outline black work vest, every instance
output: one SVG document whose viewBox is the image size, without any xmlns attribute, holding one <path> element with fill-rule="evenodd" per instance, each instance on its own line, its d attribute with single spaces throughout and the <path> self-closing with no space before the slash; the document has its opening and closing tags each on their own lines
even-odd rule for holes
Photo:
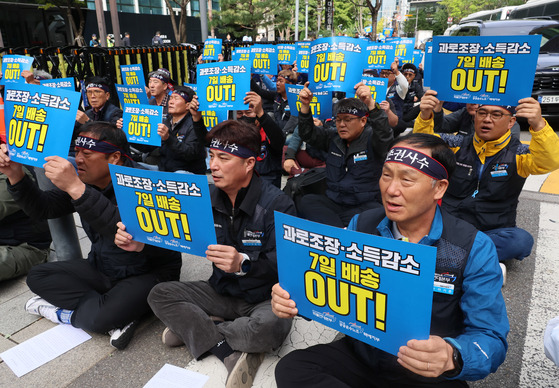
<svg viewBox="0 0 559 388">
<path fill-rule="evenodd" d="M 478 231 L 471 225 L 443 211 L 442 212 L 443 231 L 441 237 L 434 245 L 437 249 L 434 285 L 445 283 L 447 290 L 453 287 L 453 294 L 433 292 L 433 305 L 432 309 L 430 334 L 442 337 L 456 337 L 464 331 L 464 316 L 459 303 L 462 295 L 463 275 L 471 249 Z M 350 341 L 355 352 L 360 357 L 364 364 L 385 369 L 394 370 L 394 373 L 403 373 L 408 374 L 419 381 L 436 381 L 441 380 L 445 378 L 432 379 L 413 374 L 405 369 L 397 363 L 396 357 L 392 355 L 360 341 L 346 337 Z M 385 218 L 384 209 L 372 209 L 359 215 L 356 231 L 377 235 L 380 235 L 377 229 L 378 224 Z"/>
<path fill-rule="evenodd" d="M 443 199 L 443 207 L 452 214 L 472 224 L 478 229 L 483 231 L 499 228 L 516 226 L 516 211 L 519 197 L 526 179 L 518 175 L 516 160 L 517 151 L 519 147 L 524 147 L 519 140 L 513 137 L 508 145 L 486 162 L 480 178 L 479 174 L 480 162 L 474 147 L 473 135 L 465 137 L 460 148 L 456 154 L 456 168 L 452 175 L 448 189 Z"/>
</svg>

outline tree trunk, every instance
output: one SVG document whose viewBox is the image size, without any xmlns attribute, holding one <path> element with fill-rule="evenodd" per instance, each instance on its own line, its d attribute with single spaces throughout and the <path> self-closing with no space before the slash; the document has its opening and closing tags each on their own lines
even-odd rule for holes
<svg viewBox="0 0 559 388">
<path fill-rule="evenodd" d="M 382 4 L 382 0 L 376 0 L 375 5 L 372 4 L 372 0 L 366 0 L 366 3 L 371 13 L 372 29 L 372 39 L 376 41 L 377 31 L 376 33 L 377 27 L 377 17 L 380 7 L 381 9 Z"/>
<path fill-rule="evenodd" d="M 180 22 L 179 26 L 180 40 L 176 42 L 179 43 L 185 43 L 187 42 L 186 25 L 186 16 L 187 11 L 186 10 L 186 6 L 189 2 L 184 2 L 180 4 L 182 5 L 181 6 Z"/>
<path fill-rule="evenodd" d="M 170 13 L 170 16 L 174 34 L 175 35 L 175 39 L 179 44 L 180 40 L 180 36 L 177 27 L 174 12 L 170 2 L 170 0 L 165 0 L 165 2 L 167 6 Z M 182 12 L 182 7 L 181 9 L 181 14 Z"/>
</svg>

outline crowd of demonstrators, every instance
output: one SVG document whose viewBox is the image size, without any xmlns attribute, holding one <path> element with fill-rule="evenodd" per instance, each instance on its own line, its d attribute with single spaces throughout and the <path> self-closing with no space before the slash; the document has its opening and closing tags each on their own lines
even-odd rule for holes
<svg viewBox="0 0 559 388">
<path fill-rule="evenodd" d="M 298 123 L 298 128 L 301 139 L 316 148 L 327 152 L 326 163 L 326 181 L 327 189 L 325 195 L 317 194 L 308 194 L 302 197 L 298 213 L 304 218 L 329 225 L 341 227 L 346 227 L 353 216 L 365 210 L 380 206 L 380 198 L 378 184 L 382 164 L 393 138 L 385 112 L 373 100 L 368 86 L 360 83 L 355 86 L 357 98 L 348 98 L 338 101 L 335 106 L 335 127 L 315 126 L 310 108 L 313 94 L 307 86 L 299 93 L 300 105 Z"/>
<path fill-rule="evenodd" d="M 383 208 L 368 210 L 353 218 L 348 229 L 395 239 L 405 238 L 410 242 L 437 247 L 436 273 L 454 273 L 457 279 L 454 283 L 455 291 L 452 295 L 434 293 L 429 340 L 409 340 L 405 346 L 400 347 L 397 357 L 348 336 L 329 344 L 316 345 L 306 349 L 296 350 L 281 359 L 276 367 L 275 374 L 278 387 L 370 386 L 372 380 L 378 387 L 468 387 L 466 380 L 478 380 L 497 370 L 505 358 L 509 325 L 504 301 L 501 292 L 502 279 L 494 246 L 489 238 L 469 224 L 447 213 L 437 205 L 448 188 L 455 162 L 453 153 L 442 140 L 420 133 L 397 139 L 384 164 L 380 181 Z M 298 314 L 297 306 L 288 293 L 277 283 L 272 290 L 272 308 L 277 317 L 290 319 Z M 398 151 L 403 149 L 417 156 L 402 160 L 397 158 Z M 428 168 L 421 168 L 417 160 L 428 161 Z"/>
<path fill-rule="evenodd" d="M 419 68 L 396 61 L 379 75 L 389 79 L 386 100 L 375 102 L 367 85 L 355 85 L 355 98 L 342 98 L 333 105 L 333 118 L 322 122 L 312 116 L 310 106 L 313 95 L 307 83 L 299 95 L 300 107 L 297 117 L 287 103 L 286 85 L 302 82 L 295 68 L 287 66 L 277 73 L 275 84 L 269 77 L 254 76 L 244 100 L 249 109 L 237 112 L 237 120 L 227 120 L 207 132 L 194 90 L 175 85 L 167 68 L 149 73 L 149 104 L 163 106 L 163 123 L 158 126 L 161 148 L 143 150 L 141 158 L 162 171 L 206 174 L 206 145 L 210 148 L 211 201 L 218 244 L 208 246 L 205 257 L 212 262 L 213 274 L 208 281 L 180 282 L 181 254 L 134 241 L 120 220 L 108 167 L 109 163 L 141 168 L 131 158 L 122 126 L 122 110 L 110 103 L 110 82 L 95 76 L 84 84 L 90 108 L 77 114 L 74 132 L 77 171 L 62 157 L 47 157 L 44 171 L 57 188 L 41 191 L 20 164 L 10 161 L 5 145 L 1 145 L 0 166 L 10 198 L 3 198 L 0 185 L 0 200 L 13 227 L 24 239 L 0 239 L 0 244 L 23 246 L 34 251 L 44 251 L 48 240 L 43 221 L 29 222 L 23 212 L 42 220 L 77 211 L 92 244 L 88 258 L 32 265 L 46 260 L 43 254 L 8 277 L 30 271 L 26 282 L 36 295 L 26 303 L 27 312 L 95 332 L 110 332 L 113 347 L 125 348 L 142 316 L 152 311 L 167 325 L 162 340 L 168 346 L 185 345 L 196 359 L 215 354 L 224 364 L 229 374 L 227 386 L 250 386 L 264 352 L 280 347 L 298 310 L 288 294 L 278 283 L 273 214 L 275 210 L 325 224 L 437 247 L 437 273 L 452 272 L 457 276 L 454 295 L 434 295 L 430 340 L 410 340 L 396 357 L 348 337 L 336 342 L 294 352 L 279 362 L 276 372 L 278 386 L 348 385 L 363 386 L 375 375 L 381 386 L 466 386 L 464 381 L 484 378 L 503 362 L 507 347 L 508 320 L 500 290 L 506 269 L 499 261 L 529 256 L 534 241 L 528 232 L 516 227 L 516 207 L 525 179 L 531 174 L 543 174 L 559 168 L 559 139 L 542 117 L 539 103 L 531 98 L 521 99 L 517 107 L 468 104 L 463 110 L 444 116 L 436 91 L 425 92 L 418 81 Z M 320 165 L 325 167 L 326 193 L 303 195 L 296 210 L 292 200 L 280 190 L 282 168 L 292 175 Z M 404 147 L 430 163 L 427 173 L 421 173 L 413 163 L 397 163 L 392 153 Z M 523 146 L 511 131 L 518 127 L 515 115 L 528 120 L 533 141 Z M 416 133 L 402 138 L 397 135 L 413 125 Z M 29 83 L 38 83 L 37 74 L 24 74 Z M 0 245 L 0 281 L 5 271 Z M 153 44 L 163 40 L 157 32 Z M 40 231 L 32 238 L 31 229 Z"/>
<path fill-rule="evenodd" d="M 210 188 L 211 201 L 218 244 L 208 246 L 205 258 L 212 262 L 213 272 L 209 281 L 183 282 L 164 282 L 153 288 L 148 299 L 150 306 L 167 327 L 163 333 L 163 342 L 169 346 L 186 345 L 191 354 L 198 360 L 209 354 L 217 356 L 228 370 L 227 387 L 250 387 L 257 369 L 263 357 L 262 353 L 280 347 L 291 327 L 291 321 L 277 318 L 272 312 L 270 300 L 271 287 L 278 281 L 274 225 L 274 211 L 294 214 L 294 205 L 287 195 L 255 174 L 256 159 L 260 153 L 261 138 L 256 126 L 239 121 L 230 120 L 217 125 L 207 134 L 210 145 L 210 168 L 214 183 Z M 118 245 L 127 250 L 145 250 L 143 244 L 135 243 L 122 227 L 115 239 Z"/>
<path fill-rule="evenodd" d="M 31 291 L 37 294 L 25 304 L 26 311 L 32 314 L 41 315 L 55 323 L 64 323 L 95 332 L 111 334 L 111 345 L 120 348 L 126 347 L 139 320 L 150 311 L 147 301 L 147 296 L 153 286 L 161 281 L 178 280 L 182 263 L 180 253 L 148 245 L 140 252 L 126 252 L 114 244 L 115 226 L 120 220 L 118 209 L 109 171 L 109 164 L 132 166 L 132 162 L 128 155 L 128 144 L 124 132 L 111 123 L 94 121 L 81 127 L 75 146 L 77 171 L 69 161 L 58 156 L 47 156 L 44 167 L 46 176 L 56 185 L 55 189 L 43 191 L 25 174 L 21 165 L 9 159 L 6 146 L 1 144 L 0 171 L 8 177 L 8 189 L 17 204 L 28 214 L 39 219 L 55 218 L 75 212 L 80 216 L 84 229 L 93 244 L 86 260 L 79 257 L 71 260 L 44 263 L 33 267 L 27 277 L 27 283 Z"/>
<path fill-rule="evenodd" d="M 443 199 L 443 207 L 452 214 L 470 223 L 490 237 L 496 246 L 499 260 L 522 259 L 530 255 L 534 240 L 530 233 L 516 226 L 516 213 L 519 197 L 527 177 L 532 174 L 543 174 L 559 169 L 559 138 L 541 115 L 541 107 L 537 101 L 530 97 L 519 100 L 517 106 L 480 105 L 475 112 L 473 134 L 437 134 L 455 151 L 457 162 L 457 169 L 450 181 L 449 187 Z M 415 123 L 414 132 L 434 134 L 434 112 L 442 110 L 442 102 L 437 99 L 437 91 L 430 90 L 426 92 L 420 106 L 421 112 Z M 524 117 L 530 126 L 531 141 L 529 145 L 522 144 L 517 138 L 512 136 L 511 131 L 516 121 L 516 117 Z M 503 274 L 506 274 L 506 267 L 502 263 Z"/>
</svg>

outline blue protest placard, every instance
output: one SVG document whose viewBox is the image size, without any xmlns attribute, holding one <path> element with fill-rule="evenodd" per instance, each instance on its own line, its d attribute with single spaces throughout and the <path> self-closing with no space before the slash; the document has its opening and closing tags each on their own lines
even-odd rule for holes
<svg viewBox="0 0 559 388">
<path fill-rule="evenodd" d="M 388 78 L 379 78 L 375 77 L 363 76 L 361 81 L 370 88 L 371 92 L 371 96 L 375 102 L 379 103 L 385 100 L 388 87 Z"/>
<path fill-rule="evenodd" d="M 275 225 L 278 272 L 280 284 L 296 303 L 300 315 L 309 318 L 389 353 L 396 355 L 399 348 L 411 339 L 429 339 L 436 256 L 436 248 L 428 246 L 410 243 L 328 226 L 275 212 Z"/>
<path fill-rule="evenodd" d="M 206 175 L 182 174 L 138 169 L 110 164 L 111 177 L 122 221 L 126 226 L 126 231 L 132 235 L 134 240 L 168 249 L 205 257 L 207 246 L 211 244 L 216 244 L 216 239 L 211 202 Z"/>
<path fill-rule="evenodd" d="M 6 85 L 12 83 L 26 83 L 25 79 L 21 77 L 21 72 L 25 70 L 32 70 L 33 57 L 20 55 L 4 55 L 2 59 L 2 79 L 0 79 L 0 85 Z"/>
<path fill-rule="evenodd" d="M 208 39 L 204 42 L 204 46 L 202 56 L 202 60 L 213 60 L 217 61 L 219 56 L 222 52 L 222 39 L 218 38 L 214 38 L 212 39 Z"/>
<path fill-rule="evenodd" d="M 295 62 L 296 58 L 297 49 L 295 45 L 289 44 L 282 44 L 277 46 L 278 60 L 278 64 L 284 64 L 291 65 Z"/>
<path fill-rule="evenodd" d="M 201 112 L 205 125 L 208 131 L 216 125 L 228 119 L 228 110 L 207 110 Z"/>
<path fill-rule="evenodd" d="M 244 104 L 243 100 L 247 92 L 250 92 L 250 63 L 242 61 L 231 61 L 203 64 L 197 65 L 197 94 L 199 98 L 200 110 L 243 110 L 248 109 L 248 105 Z"/>
<path fill-rule="evenodd" d="M 324 120 L 332 118 L 332 99 L 330 91 L 318 91 L 313 93 L 313 97 L 310 104 L 311 114 L 315 117 Z M 298 116 L 300 108 L 299 93 L 305 87 L 302 85 L 290 85 L 286 84 L 286 93 L 292 116 Z"/>
<path fill-rule="evenodd" d="M 44 80 L 40 80 L 40 84 L 43 86 L 56 88 L 60 88 L 68 90 L 75 91 L 75 81 L 73 77 L 68 77 L 70 78 L 50 79 Z"/>
<path fill-rule="evenodd" d="M 541 39 L 541 35 L 525 35 L 521 36 L 501 36 L 465 37 L 436 36 L 433 40 L 433 45 L 431 78 L 431 88 L 438 92 L 437 98 L 441 100 L 468 103 L 499 105 L 517 105 L 519 99 L 531 96 Z"/>
<path fill-rule="evenodd" d="M 134 105 L 124 104 L 123 108 L 123 130 L 127 135 L 128 141 L 133 143 L 150 145 L 155 146 L 161 146 L 161 138 L 157 132 L 157 127 L 159 123 L 162 123 L 163 107 L 161 106 L 149 105 Z"/>
<path fill-rule="evenodd" d="M 432 53 L 433 43 L 431 42 L 426 42 L 425 47 L 424 71 L 423 82 L 423 86 L 426 87 L 430 87 L 431 83 L 431 79 L 432 57 Z"/>
<path fill-rule="evenodd" d="M 395 57 L 399 58 L 400 65 L 407 63 L 412 63 L 413 60 L 413 56 L 415 40 L 414 38 L 399 38 L 390 40 L 390 44 L 394 45 L 395 49 Z"/>
<path fill-rule="evenodd" d="M 251 56 L 250 47 L 237 47 L 233 49 L 232 56 L 232 61 L 251 61 Z"/>
<path fill-rule="evenodd" d="M 359 39 L 344 37 L 331 37 L 314 40 L 311 45 L 309 77 L 310 87 L 311 91 L 320 91 L 324 90 L 337 91 L 344 91 L 349 93 L 353 93 L 354 87 L 361 79 L 362 74 L 366 64 L 366 50 L 367 42 Z"/>
<path fill-rule="evenodd" d="M 366 69 L 389 69 L 394 61 L 395 57 L 395 50 L 394 45 L 390 44 L 380 43 L 371 43 L 366 45 L 367 63 Z"/>
<path fill-rule="evenodd" d="M 277 75 L 277 53 L 275 45 L 261 45 L 257 44 L 251 47 L 252 67 L 252 73 L 259 74 L 266 74 Z"/>
<path fill-rule="evenodd" d="M 10 84 L 5 91 L 4 106 L 9 155 L 11 159 L 20 163 L 38 167 L 43 167 L 45 157 L 55 155 L 67 158 L 77 112 L 80 100 L 80 93 L 58 88 L 52 88 L 43 86 L 23 84 Z"/>
<path fill-rule="evenodd" d="M 310 49 L 300 49 L 297 51 L 296 64 L 297 68 L 297 72 L 302 73 L 309 73 L 310 63 Z"/>
<path fill-rule="evenodd" d="M 122 76 L 123 84 L 126 86 L 135 86 L 144 88 L 146 86 L 143 68 L 142 64 L 125 65 L 121 65 L 120 68 Z"/>
<path fill-rule="evenodd" d="M 201 111 L 205 126 L 209 130 L 218 124 L 228 119 L 228 110 L 224 110 L 218 109 L 220 110 L 209 110 Z M 184 86 L 188 86 L 196 92 L 197 90 L 197 84 L 190 84 L 184 83 Z"/>
<path fill-rule="evenodd" d="M 150 103 L 148 103 L 147 95 L 144 87 L 136 86 L 130 86 L 115 84 L 115 85 L 120 102 L 123 107 L 125 103 L 126 104 L 142 104 L 146 105 Z"/>
<path fill-rule="evenodd" d="M 383 35 L 387 38 L 393 37 L 392 36 L 393 32 L 393 28 L 384 28 L 382 32 Z"/>
<path fill-rule="evenodd" d="M 420 50 L 414 50 L 413 53 L 413 58 L 412 63 L 417 66 L 422 62 L 423 56 L 423 52 Z"/>
</svg>

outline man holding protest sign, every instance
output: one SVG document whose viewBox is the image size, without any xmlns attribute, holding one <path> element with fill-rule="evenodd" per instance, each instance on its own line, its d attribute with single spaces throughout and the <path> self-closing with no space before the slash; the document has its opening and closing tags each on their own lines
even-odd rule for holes
<svg viewBox="0 0 559 388">
<path fill-rule="evenodd" d="M 242 122 L 229 120 L 216 125 L 207 136 L 210 141 L 210 166 L 215 185 L 210 188 L 216 235 L 218 244 L 208 246 L 205 257 L 213 263 L 213 273 L 209 281 L 164 283 L 154 287 L 148 298 L 149 303 L 155 313 L 167 327 L 163 333 L 163 342 L 170 346 L 186 345 L 193 356 L 198 359 L 209 353 L 223 361 L 228 372 L 227 387 L 250 387 L 262 358 L 262 353 L 280 346 L 290 330 L 291 321 L 278 319 L 272 312 L 270 301 L 271 286 L 277 282 L 277 269 L 274 224 L 274 211 L 295 214 L 293 202 L 282 191 L 260 179 L 254 172 L 256 159 L 260 152 L 261 139 L 256 127 Z M 131 235 L 120 229 L 115 239 L 118 245 L 130 250 L 142 249 L 143 244 L 131 240 Z"/>
<path fill-rule="evenodd" d="M 429 340 L 411 339 L 393 355 L 358 340 L 347 337 L 335 342 L 292 352 L 282 359 L 276 367 L 277 387 L 314 386 L 442 387 L 466 387 L 466 380 L 478 380 L 495 371 L 504 360 L 507 347 L 506 338 L 509 328 L 504 301 L 501 292 L 502 277 L 497 263 L 495 247 L 489 238 L 469 224 L 441 210 L 437 203 L 443 197 L 455 166 L 454 154 L 443 141 L 433 136 L 422 134 L 414 134 L 398 139 L 386 158 L 379 184 L 385 209 L 372 209 L 354 217 L 347 229 L 437 247 L 435 283 L 442 283 L 446 277 L 455 279 L 434 290 Z M 283 318 L 292 318 L 298 313 L 297 305 L 278 283 L 272 290 L 272 307 L 275 314 Z"/>
<path fill-rule="evenodd" d="M 58 188 L 42 192 L 23 172 L 21 164 L 11 161 L 4 144 L 0 156 L 0 171 L 9 178 L 8 190 L 26 213 L 40 219 L 53 218 L 76 212 L 80 215 L 84 229 L 92 243 L 87 261 L 80 258 L 64 261 L 50 262 L 33 267 L 27 278 L 28 287 L 38 295 L 29 300 L 25 307 L 29 313 L 43 316 L 55 323 L 64 323 L 95 332 L 111 334 L 111 345 L 119 349 L 126 347 L 137 325 L 137 320 L 150 311 L 147 301 L 147 294 L 158 281 L 178 280 L 182 263 L 180 253 L 154 247 L 138 252 L 124 252 L 113 243 L 115 227 L 120 218 L 109 171 L 109 164 L 130 165 L 127 140 L 123 131 L 106 122 L 94 122 L 83 126 L 76 140 L 76 156 L 77 172 L 70 162 L 58 156 L 45 157 L 45 174 Z"/>
<path fill-rule="evenodd" d="M 173 84 L 169 70 L 161 68 L 150 73 L 149 72 L 148 95 L 150 105 L 157 105 L 163 107 L 163 118 L 166 118 L 168 111 L 168 104 L 170 95 L 168 91 L 172 90 Z"/>
<path fill-rule="evenodd" d="M 157 131 L 161 138 L 159 170 L 172 172 L 179 171 L 186 171 L 198 174 L 206 174 L 206 152 L 203 141 L 206 131 L 202 115 L 198 110 L 199 104 L 194 92 L 191 88 L 183 86 L 177 86 L 169 98 L 169 115 L 158 127 Z"/>
<path fill-rule="evenodd" d="M 531 174 L 546 174 L 559 168 L 559 139 L 552 129 L 542 117 L 540 104 L 531 97 L 518 100 L 518 107 L 491 105 L 480 105 L 475 112 L 474 133 L 467 136 L 444 134 L 439 135 L 455 151 L 457 162 L 457 170 L 450 182 L 449 188 L 443 199 L 443 207 L 452 214 L 467 221 L 486 234 L 492 239 L 496 246 L 499 260 L 503 261 L 515 258 L 520 260 L 529 255 L 533 245 L 533 238 L 528 232 L 516 226 L 516 210 L 519 197 L 526 179 Z M 432 90 L 425 93 L 420 105 L 421 112 L 415 123 L 414 132 L 433 133 L 433 112 L 439 112 L 442 108 L 442 102 L 438 100 L 436 91 Z M 511 135 L 511 129 L 516 121 L 516 117 L 524 117 L 528 121 L 532 138 L 529 146 L 521 144 L 519 140 Z M 507 269 L 502 265 L 503 274 Z"/>
<path fill-rule="evenodd" d="M 314 147 L 328 152 L 326 163 L 326 178 L 327 188 L 326 195 L 309 194 L 302 197 L 299 211 L 305 219 L 345 228 L 354 215 L 365 210 L 380 206 L 380 198 L 377 184 L 383 160 L 393 138 L 386 114 L 373 100 L 368 86 L 359 83 L 355 86 L 357 98 L 347 98 L 339 101 L 336 106 L 336 130 L 314 125 L 310 107 L 313 95 L 307 85 L 299 94 L 301 105 L 299 115 L 299 132 L 301 139 Z"/>
</svg>

